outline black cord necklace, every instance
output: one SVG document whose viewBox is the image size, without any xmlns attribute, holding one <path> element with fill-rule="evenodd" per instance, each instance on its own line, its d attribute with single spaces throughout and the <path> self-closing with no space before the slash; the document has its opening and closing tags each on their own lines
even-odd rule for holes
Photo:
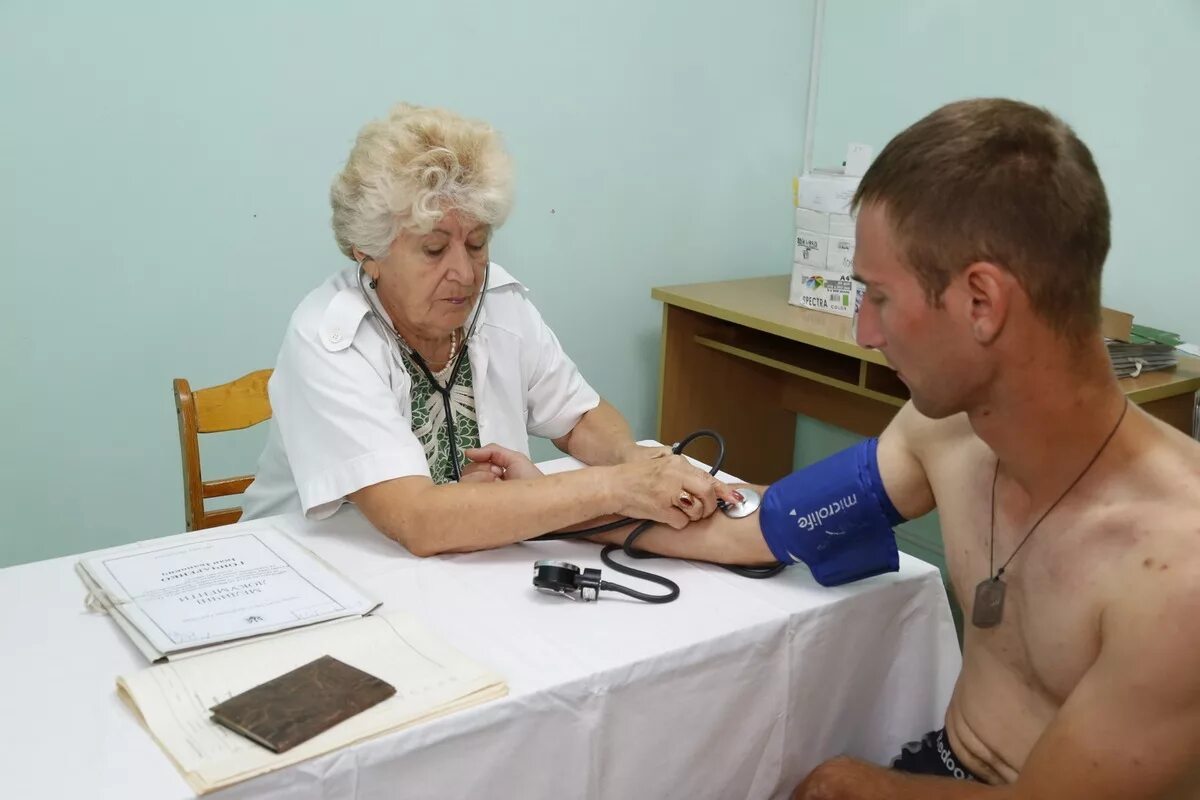
<svg viewBox="0 0 1200 800">
<path fill-rule="evenodd" d="M 996 486 L 1000 464 L 997 458 L 991 493 L 991 526 L 989 548 L 989 577 L 980 582 L 976 587 L 972 619 L 973 625 L 980 628 L 994 627 L 1002 621 L 1007 584 L 1001 579 L 1009 564 L 1037 529 L 1040 524 L 1086 475 L 1099 458 L 1120 427 L 1130 404 L 1127 399 L 1118 420 L 1090 461 L 1059 497 L 1041 515 L 999 570 L 994 572 L 994 545 Z"/>
</svg>

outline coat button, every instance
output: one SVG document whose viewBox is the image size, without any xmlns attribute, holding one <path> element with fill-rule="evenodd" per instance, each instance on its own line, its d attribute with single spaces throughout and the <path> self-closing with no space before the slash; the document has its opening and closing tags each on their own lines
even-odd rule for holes
<svg viewBox="0 0 1200 800">
<path fill-rule="evenodd" d="M 331 342 L 336 343 L 340 342 L 343 336 L 342 332 L 340 328 L 335 328 L 330 331 L 329 338 Z"/>
</svg>

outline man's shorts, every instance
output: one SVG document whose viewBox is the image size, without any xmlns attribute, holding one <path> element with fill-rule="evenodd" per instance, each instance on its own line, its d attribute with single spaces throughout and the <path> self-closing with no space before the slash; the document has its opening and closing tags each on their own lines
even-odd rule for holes
<svg viewBox="0 0 1200 800">
<path fill-rule="evenodd" d="M 948 777 L 960 780 L 985 782 L 961 765 L 951 748 L 944 728 L 927 734 L 920 740 L 906 744 L 899 755 L 892 761 L 891 768 L 903 772 L 914 774 Z"/>
</svg>

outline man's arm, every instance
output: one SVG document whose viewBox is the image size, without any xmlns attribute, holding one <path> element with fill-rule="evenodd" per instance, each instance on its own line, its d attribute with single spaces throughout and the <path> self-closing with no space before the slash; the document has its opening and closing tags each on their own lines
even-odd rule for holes
<svg viewBox="0 0 1200 800">
<path fill-rule="evenodd" d="M 775 558 L 766 544 L 760 526 L 758 513 L 739 519 L 730 518 L 719 512 L 706 519 L 692 523 L 680 532 L 657 525 L 638 539 L 635 546 L 664 556 L 750 566 L 775 563 Z M 935 436 L 938 423 L 922 416 L 910 404 L 906 404 L 881 435 L 877 452 L 880 474 L 886 492 L 892 503 L 907 520 L 930 512 L 936 504 L 921 458 L 921 449 L 931 436 Z M 598 542 L 622 543 L 632 526 L 597 537 Z M 762 495 L 767 487 L 753 487 Z"/>
<path fill-rule="evenodd" d="M 757 566 L 774 564 L 775 560 L 760 531 L 757 513 L 741 518 L 732 518 L 719 511 L 706 518 L 692 522 L 683 530 L 679 531 L 657 524 L 637 539 L 633 547 L 669 557 L 705 561 L 716 563 Z M 628 526 L 590 538 L 601 543 L 623 544 L 636 524 L 631 522 Z M 746 486 L 741 484 L 729 484 L 730 488 L 737 490 Z M 761 494 L 766 487 L 752 487 Z"/>
<path fill-rule="evenodd" d="M 793 793 L 792 800 L 1009 800 L 1008 787 L 990 787 L 979 783 L 943 778 L 911 775 L 894 771 L 846 757 L 839 757 L 826 762 L 817 767 Z M 1044 800 L 1063 800 L 1047 796 Z"/>
<path fill-rule="evenodd" d="M 943 435 L 946 423 L 929 419 L 919 413 L 909 401 L 899 411 L 880 436 L 877 454 L 880 472 L 886 493 L 894 506 L 908 520 L 922 516 L 935 509 L 936 503 L 923 460 L 923 454 L 936 438 Z"/>
<path fill-rule="evenodd" d="M 1012 786 L 990 787 L 948 779 L 908 776 L 842 757 L 823 764 L 795 791 L 796 800 L 1097 800 L 1167 800 L 1200 797 L 1200 624 L 1200 575 L 1181 564 L 1177 573 L 1164 580 L 1161 572 L 1121 588 L 1122 600 L 1104 613 L 1101 624 L 1102 651 L 1037 742 Z"/>
</svg>

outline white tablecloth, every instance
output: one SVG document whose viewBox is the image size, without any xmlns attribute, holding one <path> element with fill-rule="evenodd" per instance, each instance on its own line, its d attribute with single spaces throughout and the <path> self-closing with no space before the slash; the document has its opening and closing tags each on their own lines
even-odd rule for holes
<svg viewBox="0 0 1200 800">
<path fill-rule="evenodd" d="M 532 561 L 550 557 L 600 567 L 597 545 L 579 542 L 528 543 L 487 552 L 419 560 L 373 530 L 352 507 L 321 523 L 281 517 L 290 533 L 391 607 L 409 609 L 429 628 L 506 678 L 509 697 L 287 768 L 211 795 L 217 798 L 742 798 L 784 797 L 816 763 L 842 752 L 883 763 L 907 741 L 939 726 L 961 663 L 946 597 L 936 568 L 902 554 L 900 572 L 833 589 L 819 587 L 802 566 L 769 580 L 748 580 L 714 566 L 667 560 L 648 562 L 681 585 L 682 597 L 671 605 L 648 605 L 607 593 L 596 603 L 580 604 L 532 590 Z M 110 618 L 84 609 L 84 591 L 68 557 L 0 570 L 0 795 L 13 798 L 186 798 L 193 792 L 115 694 L 115 677 L 147 665 Z M 606 571 L 605 578 L 632 585 L 638 582 Z"/>
</svg>

